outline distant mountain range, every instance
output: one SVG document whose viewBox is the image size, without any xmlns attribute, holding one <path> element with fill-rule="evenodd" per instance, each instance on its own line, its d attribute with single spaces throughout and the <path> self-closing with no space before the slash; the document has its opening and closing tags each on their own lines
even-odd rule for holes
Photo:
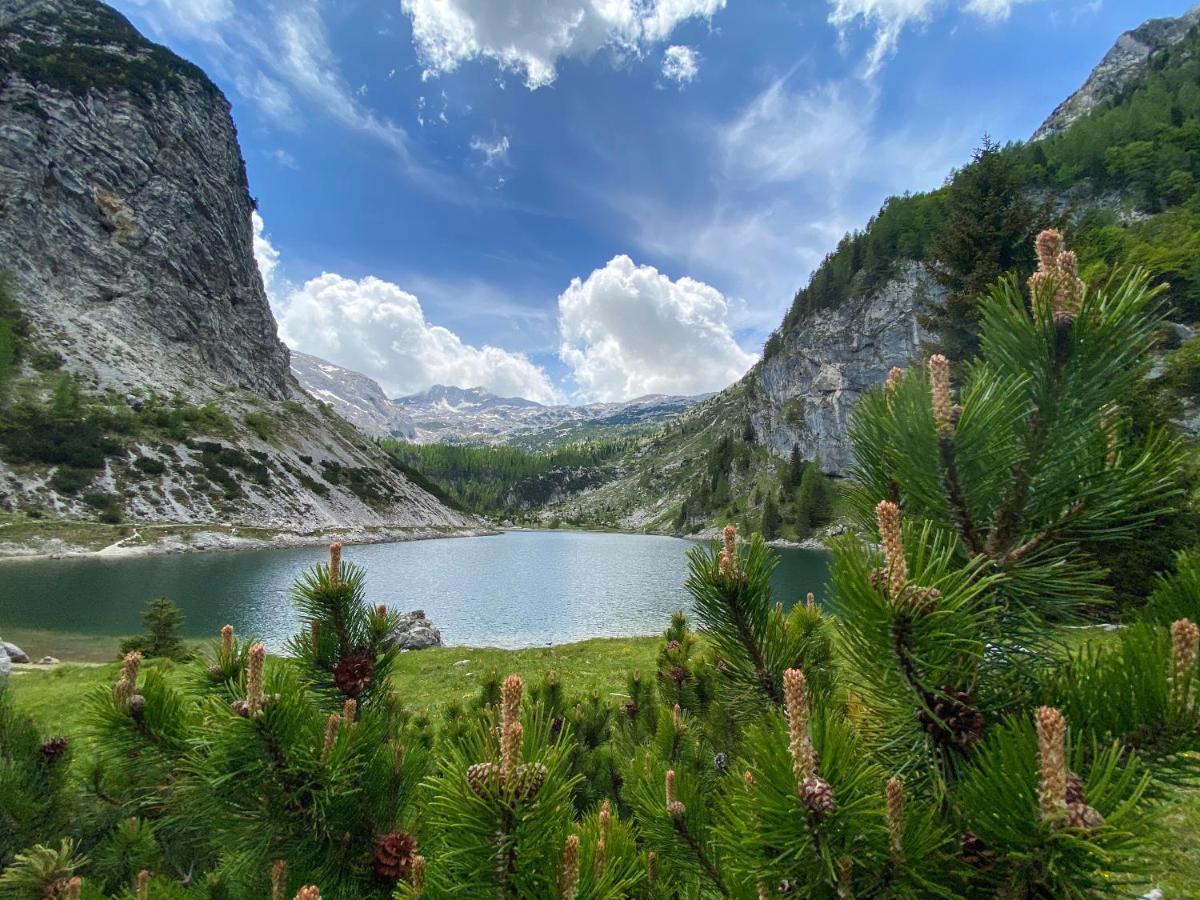
<svg viewBox="0 0 1200 900">
<path fill-rule="evenodd" d="M 311 396 L 330 404 L 337 413 L 371 436 L 392 437 L 424 443 L 509 444 L 532 449 L 543 449 L 590 437 L 648 430 L 673 419 L 705 397 L 650 395 L 623 402 L 581 405 L 545 405 L 522 397 L 501 397 L 480 387 L 464 388 L 437 384 L 422 392 L 389 400 L 380 385 L 369 377 L 306 354 L 292 352 L 292 372 Z"/>
</svg>

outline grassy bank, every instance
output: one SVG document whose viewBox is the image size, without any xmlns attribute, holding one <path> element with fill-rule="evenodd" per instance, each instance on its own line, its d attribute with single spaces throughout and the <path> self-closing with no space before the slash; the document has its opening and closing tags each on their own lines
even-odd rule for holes
<svg viewBox="0 0 1200 900">
<path fill-rule="evenodd" d="M 449 702 L 464 701 L 478 694 L 481 679 L 494 669 L 502 674 L 515 673 L 535 682 L 547 671 L 557 671 L 569 692 L 598 692 L 603 698 L 623 691 L 627 674 L 632 671 L 653 672 L 660 641 L 656 637 L 596 639 L 550 647 L 515 650 L 451 647 L 404 653 L 397 659 L 392 686 L 411 710 L 429 712 Z M 113 661 L 115 640 L 102 665 L 65 664 L 49 669 L 22 666 L 9 680 L 18 708 L 32 715 L 48 733 L 78 738 L 84 736 L 86 712 L 76 700 L 98 686 L 113 684 L 119 665 Z M 188 678 L 191 666 L 153 659 L 146 665 L 165 671 L 171 680 Z"/>
</svg>

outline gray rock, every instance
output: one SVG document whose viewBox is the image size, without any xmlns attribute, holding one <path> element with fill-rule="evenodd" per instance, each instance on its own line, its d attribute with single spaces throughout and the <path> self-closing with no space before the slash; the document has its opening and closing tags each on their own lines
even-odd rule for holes
<svg viewBox="0 0 1200 900">
<path fill-rule="evenodd" d="M 922 264 L 910 263 L 876 293 L 851 299 L 837 308 L 815 311 L 783 336 L 782 349 L 746 376 L 749 389 L 751 419 L 759 441 L 778 456 L 786 458 L 797 443 L 806 459 L 820 458 L 826 473 L 842 474 L 854 460 L 847 431 L 851 411 L 863 392 L 882 383 L 892 366 L 907 367 L 927 337 L 917 320 L 920 307 L 942 295 Z"/>
<path fill-rule="evenodd" d="M 37 661 L 37 665 L 48 666 L 54 666 L 59 664 L 60 660 L 52 656 L 47 655 L 42 657 Z"/>
<path fill-rule="evenodd" d="M 132 407 L 176 394 L 198 408 L 211 403 L 229 419 L 233 433 L 220 435 L 222 443 L 256 455 L 270 473 L 266 480 L 239 473 L 241 495 L 233 500 L 196 483 L 191 473 L 202 451 L 182 441 L 126 446 L 127 454 L 113 454 L 92 481 L 96 489 L 121 495 L 127 520 L 150 523 L 227 523 L 272 529 L 473 528 L 479 520 L 448 509 L 397 471 L 381 450 L 302 390 L 291 373 L 288 348 L 280 341 L 254 254 L 253 203 L 228 101 L 202 70 L 139 34 L 120 14 L 96 0 L 0 0 L 0 212 L 1 265 L 12 274 L 15 298 L 29 318 L 38 348 L 56 352 L 86 390 L 124 399 Z M 66 519 L 95 516 L 78 497 L 54 490 L 48 469 L 19 476 L 0 460 L 0 496 L 14 510 L 39 508 Z M 47 77 L 34 60 L 60 58 L 67 43 L 87 54 L 89 78 Z M 348 469 L 370 477 L 371 496 L 355 494 L 348 479 L 324 478 L 329 470 Z M 130 477 L 128 465 L 141 456 L 163 463 L 162 475 Z M 268 421 L 268 431 L 247 421 L 252 414 Z M 201 542 L 179 542 L 180 549 L 203 549 Z"/>
<path fill-rule="evenodd" d="M 442 646 L 442 639 L 439 631 L 426 616 L 424 610 L 415 610 L 404 614 L 390 636 L 390 643 L 401 650 L 418 650 Z"/>
<path fill-rule="evenodd" d="M 305 390 L 319 401 L 329 403 L 338 414 L 367 434 L 378 437 L 392 437 L 411 440 L 417 436 L 410 418 L 389 399 L 380 385 L 368 376 L 336 365 L 314 356 L 292 350 L 291 355 L 292 372 Z"/>
<path fill-rule="evenodd" d="M 30 662 L 28 655 L 19 647 L 14 644 L 0 640 L 0 652 L 9 660 L 14 663 L 19 663 L 26 664 Z"/>
<path fill-rule="evenodd" d="M 1056 108 L 1031 137 L 1036 141 L 1061 132 L 1101 103 L 1118 95 L 1143 71 L 1155 53 L 1184 39 L 1191 28 L 1200 21 L 1200 7 L 1194 7 L 1178 18 L 1151 19 L 1131 31 L 1123 33 L 1079 89 Z"/>
<path fill-rule="evenodd" d="M 6 678 L 10 673 L 12 669 L 12 663 L 6 653 L 0 653 L 0 679 Z"/>
</svg>

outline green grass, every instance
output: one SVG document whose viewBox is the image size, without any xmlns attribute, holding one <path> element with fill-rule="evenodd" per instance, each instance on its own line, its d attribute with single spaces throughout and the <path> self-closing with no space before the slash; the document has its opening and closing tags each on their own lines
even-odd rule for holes
<svg viewBox="0 0 1200 900">
<path fill-rule="evenodd" d="M 627 674 L 636 669 L 648 674 L 654 670 L 660 639 L 653 636 L 623 639 L 594 639 L 571 644 L 511 651 L 492 648 L 445 647 L 400 654 L 393 676 L 394 689 L 412 711 L 429 711 L 450 702 L 466 700 L 477 695 L 482 680 L 492 669 L 503 675 L 514 673 L 534 682 L 551 669 L 558 673 L 568 693 L 599 692 L 603 698 L 623 691 Z M 78 738 L 85 733 L 84 713 L 77 699 L 98 686 L 115 682 L 118 664 L 114 661 L 100 664 L 64 664 L 52 669 L 22 668 L 9 679 L 17 708 L 33 716 L 48 732 Z M 192 664 L 178 664 L 153 659 L 146 664 L 166 671 L 170 679 L 185 679 Z M 116 638 L 102 659 L 114 660 Z"/>
</svg>

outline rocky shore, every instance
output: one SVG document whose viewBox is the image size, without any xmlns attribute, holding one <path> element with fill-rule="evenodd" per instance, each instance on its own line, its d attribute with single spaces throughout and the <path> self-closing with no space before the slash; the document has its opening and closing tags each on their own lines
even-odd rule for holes
<svg viewBox="0 0 1200 900">
<path fill-rule="evenodd" d="M 464 528 L 357 528 L 306 533 L 286 532 L 264 535 L 261 530 L 215 525 L 209 528 L 163 534 L 142 536 L 137 529 L 129 537 L 100 548 L 91 548 L 57 537 L 20 542 L 0 542 L 0 562 L 81 558 L 128 558 L 154 555 L 256 549 L 282 549 L 323 545 L 336 539 L 347 545 L 496 535 L 501 532 L 488 527 Z"/>
</svg>

